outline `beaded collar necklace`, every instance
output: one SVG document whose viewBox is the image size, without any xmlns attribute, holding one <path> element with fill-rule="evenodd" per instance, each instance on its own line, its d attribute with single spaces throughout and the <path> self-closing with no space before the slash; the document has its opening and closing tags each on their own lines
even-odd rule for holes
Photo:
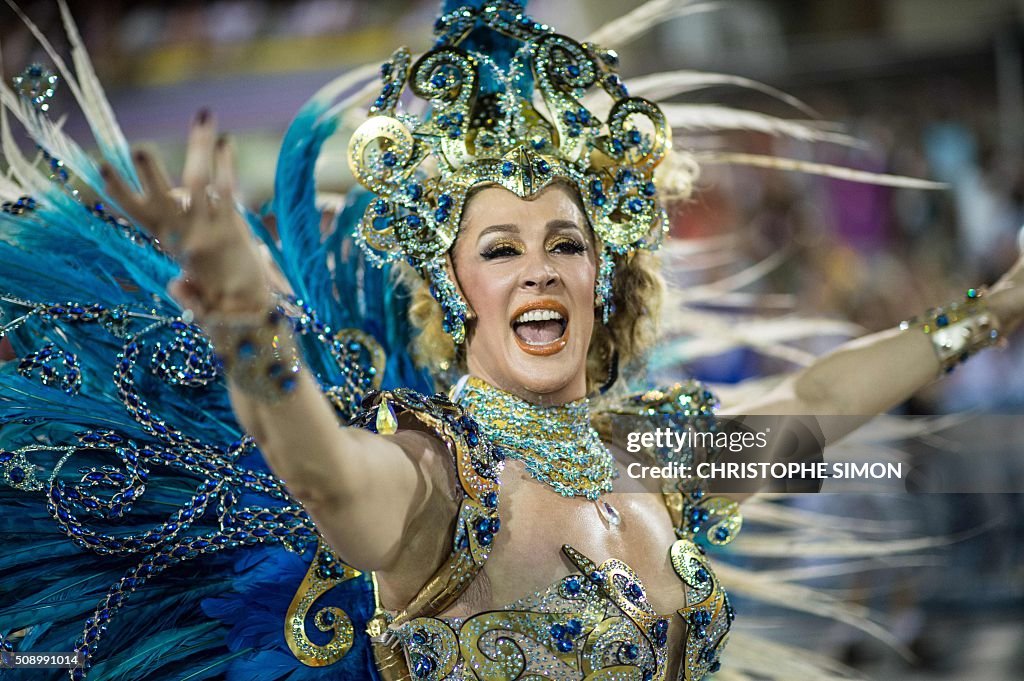
<svg viewBox="0 0 1024 681">
<path fill-rule="evenodd" d="M 590 419 L 589 400 L 583 399 L 559 406 L 543 407 L 532 404 L 470 376 L 461 392 L 456 397 L 457 401 L 471 412 L 486 436 L 509 456 L 523 462 L 533 478 L 550 486 L 563 497 L 583 496 L 592 501 L 612 489 L 612 481 L 616 474 L 613 458 L 592 426 Z"/>
</svg>

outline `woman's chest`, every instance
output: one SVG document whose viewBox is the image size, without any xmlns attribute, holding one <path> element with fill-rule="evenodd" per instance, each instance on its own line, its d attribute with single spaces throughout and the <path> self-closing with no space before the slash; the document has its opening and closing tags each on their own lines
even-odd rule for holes
<svg viewBox="0 0 1024 681">
<path fill-rule="evenodd" d="M 604 495 L 596 502 L 580 497 L 564 498 L 531 478 L 515 466 L 509 466 L 502 477 L 499 511 L 502 529 L 495 537 L 490 556 L 477 582 L 461 599 L 456 609 L 463 611 L 500 608 L 546 588 L 579 569 L 562 550 L 566 544 L 599 565 L 610 558 L 621 560 L 634 572 L 651 606 L 656 612 L 671 613 L 685 605 L 685 585 L 673 567 L 669 552 L 677 537 L 659 493 L 629 488 Z"/>
</svg>

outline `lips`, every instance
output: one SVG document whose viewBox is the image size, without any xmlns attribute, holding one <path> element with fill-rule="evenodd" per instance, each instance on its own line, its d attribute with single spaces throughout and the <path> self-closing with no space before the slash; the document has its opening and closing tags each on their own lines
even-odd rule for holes
<svg viewBox="0 0 1024 681">
<path fill-rule="evenodd" d="M 565 306 L 555 300 L 538 300 L 526 304 L 518 308 L 514 313 L 510 324 L 517 344 L 521 350 L 531 355 L 542 356 L 552 355 L 560 351 L 566 346 L 568 338 L 568 311 Z"/>
</svg>

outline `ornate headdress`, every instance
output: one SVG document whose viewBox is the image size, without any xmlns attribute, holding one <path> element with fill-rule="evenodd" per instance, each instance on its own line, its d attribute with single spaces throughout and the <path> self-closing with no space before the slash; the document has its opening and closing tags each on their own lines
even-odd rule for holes
<svg viewBox="0 0 1024 681">
<path fill-rule="evenodd" d="M 469 189 L 482 184 L 499 185 L 526 199 L 555 181 L 567 181 L 576 187 L 601 250 L 596 300 L 610 316 L 613 255 L 658 246 L 667 222 L 654 185 L 654 170 L 672 143 L 669 127 L 661 110 L 649 100 L 631 96 L 615 71 L 619 60 L 614 52 L 568 38 L 523 14 L 521 1 L 489 0 L 477 6 L 465 5 L 442 15 L 435 24 L 436 45 L 412 65 L 409 51 L 401 47 L 382 67 L 383 89 L 370 110 L 370 118 L 357 129 L 349 145 L 349 164 L 357 180 L 378 196 L 368 207 L 359 228 L 359 243 L 377 265 L 403 258 L 422 273 L 445 312 L 444 328 L 458 344 L 464 339 L 465 304 L 447 273 L 444 257 L 455 240 Z M 583 103 L 588 91 L 600 87 L 614 100 L 605 121 Z M 423 117 L 399 110 L 405 86 L 431 106 Z"/>
</svg>

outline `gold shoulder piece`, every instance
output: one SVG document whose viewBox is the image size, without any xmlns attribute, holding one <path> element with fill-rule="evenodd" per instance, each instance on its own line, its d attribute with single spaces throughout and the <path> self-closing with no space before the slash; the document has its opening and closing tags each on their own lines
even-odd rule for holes
<svg viewBox="0 0 1024 681">
<path fill-rule="evenodd" d="M 309 567 L 306 575 L 292 600 L 285 618 L 285 639 L 290 649 L 299 661 L 308 666 L 321 667 L 333 664 L 346 655 L 353 645 L 354 629 L 348 614 L 336 607 L 321 608 L 314 617 L 314 623 L 322 632 L 331 632 L 331 639 L 326 645 L 318 645 L 312 642 L 306 634 L 306 620 L 316 600 L 336 585 L 359 576 L 360 572 L 341 562 L 321 540 L 318 544 L 315 556 Z"/>
</svg>

